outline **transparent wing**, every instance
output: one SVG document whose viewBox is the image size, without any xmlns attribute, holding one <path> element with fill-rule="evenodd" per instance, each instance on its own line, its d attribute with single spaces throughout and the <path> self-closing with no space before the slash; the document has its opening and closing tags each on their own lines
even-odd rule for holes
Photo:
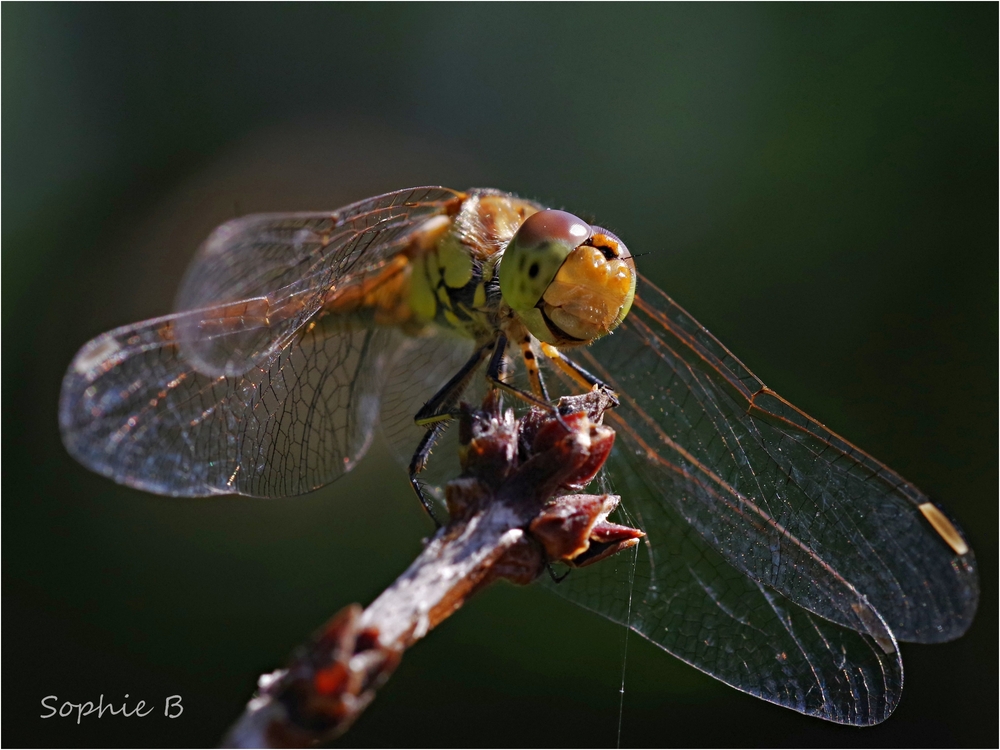
<svg viewBox="0 0 1000 750">
<path fill-rule="evenodd" d="M 397 459 L 406 467 L 427 428 L 415 425 L 414 417 L 423 405 L 442 388 L 469 359 L 475 348 L 474 340 L 445 335 L 408 338 L 397 351 L 397 363 L 384 388 L 380 425 L 387 442 Z M 480 389 L 464 395 L 464 400 L 477 403 L 476 396 L 485 384 L 485 378 L 474 378 L 474 384 Z M 452 456 L 450 451 L 435 451 L 445 458 Z M 454 478 L 454 473 L 447 478 Z"/>
<path fill-rule="evenodd" d="M 85 465 L 122 483 L 162 494 L 196 496 L 220 493 L 274 496 L 301 494 L 329 482 L 351 468 L 366 451 L 378 420 L 381 390 L 405 337 L 394 329 L 371 327 L 360 315 L 323 313 L 323 305 L 377 277 L 406 248 L 414 230 L 428 219 L 457 211 L 463 194 L 443 188 L 427 187 L 400 191 L 369 199 L 331 213 L 254 215 L 221 225 L 194 258 L 178 298 L 179 313 L 111 331 L 91 341 L 79 351 L 64 379 L 60 404 L 60 424 L 66 448 Z"/>
<path fill-rule="evenodd" d="M 872 723 L 886 717 L 897 700 L 902 671 L 890 645 L 894 639 L 936 643 L 956 638 L 968 628 L 978 604 L 978 580 L 973 553 L 957 555 L 917 509 L 930 500 L 898 475 L 781 399 L 766 387 L 695 320 L 647 280 L 640 278 L 635 304 L 622 327 L 576 356 L 579 362 L 618 391 L 621 407 L 605 415 L 619 435 L 607 476 L 648 535 L 647 558 L 637 575 L 631 627 L 672 653 L 737 688 L 803 712 L 847 723 Z M 559 593 L 624 623 L 623 590 L 596 567 L 574 572 Z"/>
<path fill-rule="evenodd" d="M 636 301 L 624 325 L 581 354 L 580 361 L 618 391 L 622 406 L 605 417 L 618 431 L 618 444 L 608 467 L 612 481 L 623 488 L 623 500 L 648 526 L 650 545 L 662 562 L 672 554 L 666 540 L 680 532 L 697 550 L 684 565 L 706 581 L 704 545 L 713 551 L 711 567 L 730 566 L 753 581 L 752 600 L 770 591 L 829 621 L 883 640 L 882 620 L 899 640 L 935 642 L 956 638 L 968 628 L 978 604 L 978 581 L 973 552 L 958 556 L 932 528 L 917 507 L 929 501 L 917 488 L 771 392 L 706 330 L 655 286 L 640 278 Z M 653 623 L 653 612 L 672 596 L 676 607 L 694 590 L 693 613 L 704 609 L 704 594 L 661 572 L 640 607 Z M 677 655 L 743 689 L 748 688 L 737 675 L 719 673 L 716 665 L 681 648 L 659 628 L 640 626 L 642 633 Z M 617 594 L 608 591 L 608 609 Z"/>
<path fill-rule="evenodd" d="M 882 722 L 892 713 L 901 695 L 903 676 L 901 657 L 880 620 L 869 620 L 870 628 L 859 632 L 824 620 L 797 606 L 774 590 L 749 578 L 719 555 L 667 502 L 647 507 L 648 512 L 629 518 L 630 523 L 647 529 L 649 543 L 639 546 L 630 586 L 630 566 L 602 563 L 574 571 L 559 584 L 546 579 L 546 585 L 560 595 L 630 628 L 681 659 L 720 680 L 754 696 L 800 712 L 843 724 L 868 725 Z M 615 485 L 626 501 L 642 490 L 642 480 L 624 478 Z M 869 630 L 884 633 L 874 637 Z"/>
<path fill-rule="evenodd" d="M 201 310 L 203 315 L 177 317 L 174 331 L 184 356 L 198 371 L 210 375 L 241 375 L 282 349 L 301 327 L 339 290 L 360 283 L 366 275 L 379 269 L 405 246 L 414 228 L 433 216 L 455 213 L 464 197 L 461 193 L 442 187 L 421 187 L 392 192 L 325 213 L 258 214 L 239 218 L 219 226 L 201 247 L 189 267 L 174 306 L 178 312 Z M 206 308 L 212 308 L 218 317 L 208 317 Z"/>
<path fill-rule="evenodd" d="M 328 316 L 300 331 L 264 361 L 238 376 L 206 375 L 193 368 L 179 350 L 175 331 L 182 324 L 217 314 L 212 310 L 177 314 L 116 329 L 92 340 L 77 353 L 63 381 L 59 417 L 63 440 L 70 453 L 84 465 L 123 484 L 160 494 L 188 497 L 228 493 L 267 497 L 301 494 L 330 482 L 349 470 L 367 449 L 378 421 L 380 396 L 403 336 L 396 329 L 369 327 L 347 317 Z"/>
</svg>

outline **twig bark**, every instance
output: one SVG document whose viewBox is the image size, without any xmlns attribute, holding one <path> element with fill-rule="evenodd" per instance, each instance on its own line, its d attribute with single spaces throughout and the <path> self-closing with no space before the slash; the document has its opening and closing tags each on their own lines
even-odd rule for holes
<svg viewBox="0 0 1000 750">
<path fill-rule="evenodd" d="M 222 742 L 227 747 L 302 747 L 330 740 L 344 732 L 363 711 L 398 664 L 404 651 L 458 609 L 471 594 L 500 577 L 523 585 L 537 578 L 552 561 L 582 567 L 636 544 L 643 532 L 605 520 L 618 503 L 617 496 L 572 494 L 592 481 L 611 451 L 615 432 L 602 424 L 604 410 L 615 405 L 614 396 L 603 389 L 560 400 L 557 413 L 536 409 L 520 420 L 501 409 L 498 396 L 490 393 L 479 410 L 463 408 L 460 424 L 462 475 L 449 483 L 445 491 L 451 521 L 440 529 L 408 569 L 365 610 L 355 604 L 344 608 L 294 654 L 288 666 L 260 677 L 258 692 Z"/>
</svg>

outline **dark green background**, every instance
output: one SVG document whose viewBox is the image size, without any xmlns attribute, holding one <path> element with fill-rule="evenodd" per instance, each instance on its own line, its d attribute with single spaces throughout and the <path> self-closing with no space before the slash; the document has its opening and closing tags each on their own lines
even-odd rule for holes
<svg viewBox="0 0 1000 750">
<path fill-rule="evenodd" d="M 342 605 L 369 601 L 403 569 L 431 530 L 399 470 L 378 447 L 352 476 L 308 497 L 283 501 L 161 499 L 116 486 L 71 462 L 58 442 L 56 407 L 60 378 L 77 347 L 106 328 L 168 312 L 184 264 L 211 227 L 236 214 L 262 210 L 323 209 L 410 184 L 490 185 L 592 215 L 622 235 L 650 276 L 713 331 L 772 387 L 945 502 L 966 527 L 983 571 L 980 614 L 966 638 L 941 647 L 903 646 L 907 681 L 900 707 L 885 725 L 864 731 L 825 724 L 738 694 L 635 637 L 629 639 L 622 745 L 970 745 L 995 743 L 997 692 L 997 5 L 350 6 L 69 6 L 4 4 L 2 10 L 3 160 L 3 745 L 213 745 L 250 695 L 257 674 L 281 664 L 291 648 Z M 616 737 L 623 631 L 540 590 L 498 585 L 415 647 L 343 745 L 614 745 Z M 184 696 L 182 718 L 39 720 L 41 697 L 93 700 L 101 693 L 117 701 Z"/>
</svg>

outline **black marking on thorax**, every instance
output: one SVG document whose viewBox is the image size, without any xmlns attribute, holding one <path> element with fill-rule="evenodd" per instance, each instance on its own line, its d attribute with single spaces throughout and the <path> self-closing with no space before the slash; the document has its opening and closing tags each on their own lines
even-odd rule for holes
<svg viewBox="0 0 1000 750">
<path fill-rule="evenodd" d="M 437 295 L 439 303 L 438 317 L 442 316 L 445 308 L 450 310 L 456 317 L 463 321 L 470 321 L 477 315 L 496 313 L 501 298 L 498 278 L 495 276 L 483 284 L 483 265 L 481 261 L 476 260 L 473 264 L 472 275 L 469 281 L 461 287 L 453 288 L 446 285 L 443 278 L 439 281 Z M 485 302 L 481 299 L 477 306 L 476 301 L 477 289 L 482 283 L 485 293 Z"/>
</svg>

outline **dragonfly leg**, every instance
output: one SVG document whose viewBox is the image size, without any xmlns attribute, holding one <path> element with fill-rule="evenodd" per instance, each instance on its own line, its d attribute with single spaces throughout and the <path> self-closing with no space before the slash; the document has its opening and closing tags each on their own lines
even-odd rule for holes
<svg viewBox="0 0 1000 750">
<path fill-rule="evenodd" d="M 457 414 L 454 410 L 458 400 L 466 389 L 472 377 L 485 359 L 493 344 L 492 342 L 478 348 L 470 358 L 448 382 L 424 404 L 414 417 L 415 424 L 428 428 L 411 459 L 408 469 L 409 480 L 421 503 L 438 528 L 443 525 L 434 512 L 431 503 L 418 480 L 418 476 L 425 468 L 434 446 Z"/>
<path fill-rule="evenodd" d="M 529 379 L 533 394 L 548 402 L 551 401 L 547 390 L 534 352 L 531 345 L 532 337 L 525 331 L 519 341 L 522 356 Z"/>
<path fill-rule="evenodd" d="M 543 342 L 541 348 L 544 354 L 548 357 L 568 376 L 587 389 L 591 389 L 596 386 L 614 392 L 612 388 L 568 357 L 555 347 Z"/>
<path fill-rule="evenodd" d="M 558 584 L 565 580 L 572 571 L 572 568 L 567 569 L 566 572 L 561 575 L 557 575 L 550 561 L 545 563 L 548 574 L 554 583 Z"/>
<path fill-rule="evenodd" d="M 453 419 L 456 402 L 467 388 L 469 382 L 493 345 L 492 342 L 477 349 L 472 356 L 442 388 L 424 404 L 414 417 L 415 423 L 419 426 L 430 426 L 437 422 L 446 421 Z"/>
<path fill-rule="evenodd" d="M 492 385 L 532 405 L 543 409 L 549 412 L 555 412 L 555 408 L 548 399 L 528 392 L 507 383 L 503 381 L 503 360 L 508 344 L 508 337 L 502 331 L 498 336 L 486 373 L 487 378 Z M 541 382 L 539 373 L 539 385 Z M 537 370 L 537 363 L 534 368 Z"/>
<path fill-rule="evenodd" d="M 433 447 L 447 428 L 450 422 L 442 420 L 432 425 L 421 440 L 411 460 L 408 470 L 409 480 L 419 499 L 424 508 L 435 524 L 436 528 L 441 528 L 443 524 L 434 512 L 433 507 L 418 480 L 418 475 L 425 469 Z"/>
<path fill-rule="evenodd" d="M 455 410 L 458 400 L 467 387 L 473 375 L 492 349 L 487 368 L 487 380 L 496 387 L 532 405 L 554 412 L 556 408 L 551 404 L 527 335 L 520 343 L 522 353 L 534 393 L 529 393 L 503 381 L 504 358 L 509 342 L 507 336 L 501 332 L 494 341 L 479 347 L 462 367 L 415 415 L 415 424 L 428 428 L 413 456 L 408 470 L 410 482 L 423 506 L 439 528 L 441 523 L 432 510 L 432 506 L 417 477 L 425 468 L 433 447 L 447 428 L 449 422 L 457 417 Z"/>
</svg>

